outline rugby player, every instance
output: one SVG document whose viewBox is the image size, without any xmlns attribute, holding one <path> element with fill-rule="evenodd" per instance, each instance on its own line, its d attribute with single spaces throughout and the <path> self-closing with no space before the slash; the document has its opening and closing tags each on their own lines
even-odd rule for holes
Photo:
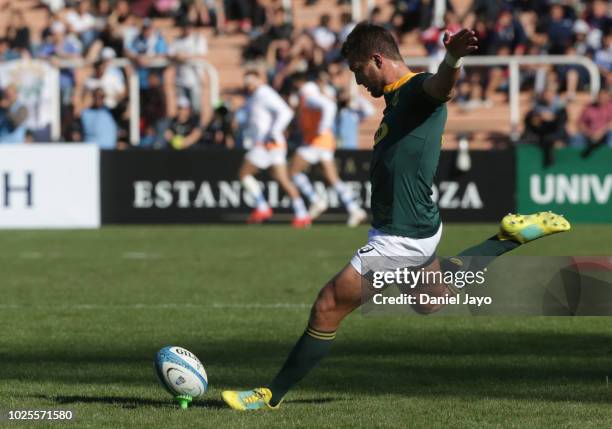
<svg viewBox="0 0 612 429">
<path fill-rule="evenodd" d="M 287 144 L 284 136 L 284 132 L 293 117 L 293 111 L 275 90 L 263 82 L 258 72 L 253 70 L 245 72 L 244 85 L 248 96 L 245 107 L 248 116 L 245 137 L 253 142 L 253 146 L 247 153 L 239 172 L 239 176 L 243 186 L 256 202 L 256 206 L 246 222 L 251 223 L 262 223 L 271 217 L 273 213 L 264 196 L 261 188 L 254 176 L 261 170 L 270 168 L 272 176 L 289 196 L 291 200 L 294 213 L 292 225 L 297 228 L 303 228 L 311 226 L 311 220 L 301 195 L 290 179 L 286 164 Z"/>
<path fill-rule="evenodd" d="M 358 251 L 344 268 L 322 288 L 312 308 L 307 328 L 290 353 L 279 373 L 267 386 L 245 391 L 226 391 L 222 393 L 223 400 L 232 408 L 240 410 L 274 409 L 279 405 L 288 391 L 294 386 L 328 354 L 342 320 L 362 303 L 362 270 L 366 257 L 375 256 L 382 261 L 403 260 L 425 261 L 419 269 L 445 272 L 474 271 L 481 270 L 496 257 L 539 238 L 571 229 L 569 222 L 562 217 L 549 212 L 530 215 L 509 214 L 502 219 L 499 232 L 481 243 L 462 252 L 456 258 L 444 259 L 434 256 L 443 230 L 438 209 L 431 199 L 431 188 L 438 161 L 442 135 L 446 119 L 446 102 L 451 98 L 463 57 L 477 50 L 478 42 L 474 32 L 464 29 L 453 35 L 445 32 L 446 57 L 435 74 L 411 72 L 404 63 L 392 35 L 380 26 L 364 23 L 355 28 L 344 43 L 342 52 L 359 84 L 364 86 L 373 97 L 385 97 L 386 106 L 380 126 L 375 135 L 370 177 L 372 184 L 371 207 L 373 218 L 368 245 Z M 440 283 L 427 286 L 429 296 L 449 297 L 457 293 L 457 285 Z M 412 305 L 418 313 L 431 313 L 441 308 L 441 304 L 419 304 Z"/>
<path fill-rule="evenodd" d="M 298 73 L 293 76 L 293 81 L 298 91 L 300 102 L 299 112 L 300 126 L 303 137 L 303 143 L 296 151 L 291 161 L 290 172 L 293 181 L 310 202 L 309 215 L 312 220 L 316 219 L 328 208 L 327 203 L 324 199 L 317 195 L 308 177 L 304 172 L 310 165 L 320 164 L 326 181 L 335 189 L 339 197 L 349 214 L 347 225 L 351 227 L 356 227 L 367 219 L 367 214 L 360 206 L 352 191 L 340 178 L 334 161 L 335 141 L 333 126 L 337 108 L 335 102 L 324 93 L 316 82 L 308 81 L 304 73 Z"/>
</svg>

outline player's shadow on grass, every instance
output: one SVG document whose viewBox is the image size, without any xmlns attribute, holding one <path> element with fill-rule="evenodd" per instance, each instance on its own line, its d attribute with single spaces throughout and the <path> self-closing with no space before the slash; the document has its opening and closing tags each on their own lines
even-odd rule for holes
<svg viewBox="0 0 612 429">
<path fill-rule="evenodd" d="M 58 404 L 102 404 L 119 406 L 123 408 L 133 409 L 148 406 L 160 408 L 174 408 L 178 409 L 178 405 L 169 398 L 168 400 L 161 400 L 141 398 L 117 396 L 82 396 L 78 395 L 70 396 L 50 396 L 38 395 L 34 397 L 40 398 L 54 402 Z M 190 405 L 191 408 L 213 408 L 215 409 L 226 408 L 226 405 L 221 400 L 211 399 L 193 401 Z"/>
<path fill-rule="evenodd" d="M 612 334 L 597 332 L 556 332 L 550 328 L 542 332 L 509 329 L 503 332 L 478 327 L 446 329 L 438 335 L 439 325 L 426 329 L 428 325 L 420 324 L 420 331 L 413 327 L 395 332 L 395 336 L 382 336 L 371 330 L 365 333 L 353 331 L 337 344 L 334 351 L 301 386 L 305 391 L 332 393 L 340 390 L 375 395 L 379 393 L 439 397 L 447 396 L 476 397 L 495 397 L 518 400 L 570 401 L 582 403 L 609 403 L 611 398 L 604 387 L 611 363 Z M 62 384 L 121 383 L 125 385 L 158 387 L 150 367 L 153 351 L 148 344 L 128 348 L 105 347 L 81 349 L 53 348 L 45 350 L 44 365 L 41 365 L 40 351 L 25 350 L 8 352 L 0 349 L 0 379 L 39 382 L 45 381 Z M 217 387 L 222 388 L 256 386 L 271 377 L 278 369 L 291 347 L 290 341 L 216 339 L 200 345 L 194 352 L 204 357 L 208 369 L 217 376 Z M 100 396 L 86 397 L 56 397 L 55 401 L 96 402 L 130 407 L 141 406 L 175 406 L 169 397 L 167 402 L 126 397 Z M 182 344 L 197 344 L 203 340 L 200 336 L 180 339 Z M 210 407 L 223 406 L 219 400 L 200 403 Z"/>
<path fill-rule="evenodd" d="M 291 404 L 298 404 L 319 405 L 323 405 L 338 401 L 334 398 L 322 398 L 318 399 L 312 398 L 314 399 L 303 399 L 287 400 L 282 403 Z"/>
</svg>

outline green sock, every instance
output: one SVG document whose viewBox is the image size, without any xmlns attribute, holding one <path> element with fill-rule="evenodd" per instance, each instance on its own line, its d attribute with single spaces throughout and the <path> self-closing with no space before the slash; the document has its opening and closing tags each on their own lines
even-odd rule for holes
<svg viewBox="0 0 612 429">
<path fill-rule="evenodd" d="M 477 245 L 460 252 L 459 256 L 480 256 L 497 257 L 520 246 L 519 242 L 511 240 L 500 240 L 496 234 L 483 242 Z"/>
<path fill-rule="evenodd" d="M 483 269 L 492 262 L 495 258 L 520 246 L 520 243 L 512 240 L 501 240 L 495 235 L 479 244 L 469 248 L 459 253 L 457 257 L 446 259 L 440 258 L 442 271 L 479 271 Z"/>
<path fill-rule="evenodd" d="M 289 355 L 283 366 L 272 382 L 269 387 L 272 393 L 271 405 L 276 406 L 290 389 L 308 374 L 328 353 L 335 339 L 335 332 L 322 332 L 308 326 L 305 332 L 295 345 Z"/>
</svg>

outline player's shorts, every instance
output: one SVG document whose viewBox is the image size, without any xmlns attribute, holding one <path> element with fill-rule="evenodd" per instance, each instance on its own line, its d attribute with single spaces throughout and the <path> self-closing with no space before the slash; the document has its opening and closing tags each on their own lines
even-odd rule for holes
<svg viewBox="0 0 612 429">
<path fill-rule="evenodd" d="M 360 274 L 364 275 L 371 271 L 392 271 L 400 268 L 420 267 L 429 265 L 435 258 L 436 250 L 441 238 L 443 228 L 441 224 L 437 232 L 431 237 L 420 239 L 385 234 L 372 227 L 369 231 L 367 244 L 358 250 L 351 259 L 350 263 Z"/>
<path fill-rule="evenodd" d="M 261 145 L 257 145 L 248 151 L 245 157 L 251 164 L 260 169 L 266 169 L 274 165 L 282 165 L 286 164 L 286 147 L 283 146 L 271 148 L 270 149 Z"/>
<path fill-rule="evenodd" d="M 317 164 L 322 161 L 333 161 L 334 157 L 334 149 L 327 149 L 311 145 L 306 146 L 301 146 L 297 149 L 297 153 L 306 161 L 310 164 Z"/>
</svg>

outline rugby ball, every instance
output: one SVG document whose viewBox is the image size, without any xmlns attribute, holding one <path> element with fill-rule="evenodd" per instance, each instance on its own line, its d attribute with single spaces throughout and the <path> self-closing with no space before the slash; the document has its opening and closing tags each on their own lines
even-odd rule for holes
<svg viewBox="0 0 612 429">
<path fill-rule="evenodd" d="M 195 398 L 202 396 L 206 392 L 208 385 L 208 381 L 207 374 L 200 360 L 192 353 L 184 348 L 175 346 L 167 346 L 158 351 L 155 361 L 156 372 L 160 382 L 172 395 L 185 395 Z"/>
</svg>

